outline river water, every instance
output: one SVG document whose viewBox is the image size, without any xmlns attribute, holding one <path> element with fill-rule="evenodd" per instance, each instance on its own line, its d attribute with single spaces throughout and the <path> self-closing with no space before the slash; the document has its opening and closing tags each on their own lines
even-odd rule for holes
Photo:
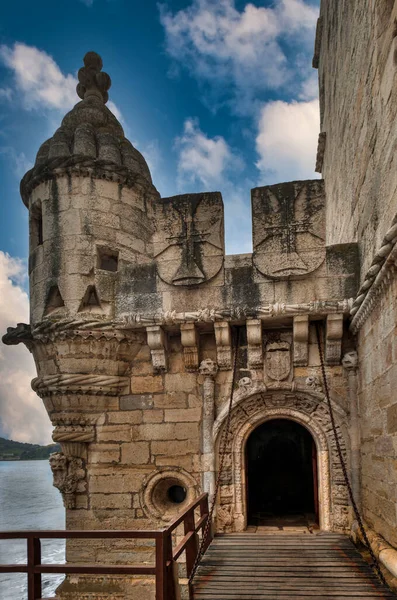
<svg viewBox="0 0 397 600">
<path fill-rule="evenodd" d="M 11 530 L 42 529 L 65 529 L 65 515 L 61 495 L 57 489 L 53 487 L 51 470 L 47 460 L 40 461 L 0 461 L 0 531 Z M 0 574 L 0 600 L 27 600 L 27 576 L 23 574 Z M 0 540 L 0 564 L 26 563 L 26 540 Z M 64 542 L 59 540 L 43 540 L 42 545 L 42 563 L 64 563 Z M 56 588 L 62 580 L 63 576 L 55 575 L 43 575 L 43 597 L 52 597 Z"/>
</svg>

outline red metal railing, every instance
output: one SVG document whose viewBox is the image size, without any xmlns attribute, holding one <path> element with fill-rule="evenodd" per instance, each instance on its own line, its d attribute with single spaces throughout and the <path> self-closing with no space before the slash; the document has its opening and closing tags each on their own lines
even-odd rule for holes
<svg viewBox="0 0 397 600">
<path fill-rule="evenodd" d="M 13 539 L 27 539 L 27 564 L 0 565 L 0 573 L 26 573 L 28 580 L 28 600 L 40 600 L 42 596 L 42 574 L 56 574 L 151 575 L 155 575 L 156 600 L 176 600 L 177 596 L 178 577 L 176 570 L 176 561 L 185 551 L 187 576 L 190 576 L 199 549 L 198 532 L 203 531 L 209 517 L 208 494 L 202 494 L 199 498 L 189 505 L 182 514 L 175 519 L 166 529 L 158 530 L 144 530 L 132 531 L 126 530 L 84 531 L 80 530 L 70 531 L 14 531 L 0 532 L 0 540 Z M 151 566 L 144 566 L 85 564 L 80 563 L 74 564 L 41 564 L 41 539 L 113 539 L 155 539 L 155 564 Z M 184 524 L 184 537 L 174 549 L 172 534 L 180 524 Z M 199 507 L 200 515 L 196 523 L 195 511 Z M 210 535 L 205 548 L 211 543 Z"/>
</svg>

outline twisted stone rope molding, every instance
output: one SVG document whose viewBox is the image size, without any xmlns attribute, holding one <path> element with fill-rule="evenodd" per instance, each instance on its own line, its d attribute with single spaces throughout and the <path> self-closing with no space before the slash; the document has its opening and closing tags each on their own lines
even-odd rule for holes
<svg viewBox="0 0 397 600">
<path fill-rule="evenodd" d="M 69 441 L 81 443 L 81 442 L 88 443 L 94 441 L 95 437 L 95 430 L 93 426 L 81 426 L 61 427 L 57 426 L 54 431 L 52 437 L 54 441 L 60 443 Z"/>
<path fill-rule="evenodd" d="M 128 390 L 130 381 L 129 377 L 88 374 L 57 374 L 59 375 L 47 376 L 33 379 L 31 385 L 33 390 L 41 397 L 45 397 L 49 395 L 63 394 L 67 393 L 74 394 L 101 395 L 108 396 L 116 396 Z"/>
<path fill-rule="evenodd" d="M 62 319 L 58 321 L 45 320 L 34 327 L 32 333 L 34 339 L 39 339 L 43 336 L 56 332 L 70 333 L 70 335 L 99 335 L 106 334 L 110 337 L 123 336 L 127 338 L 124 332 L 133 329 L 137 329 L 152 325 L 171 325 L 188 322 L 195 322 L 212 323 L 218 321 L 248 318 L 259 318 L 263 319 L 286 315 L 312 314 L 323 315 L 334 313 L 349 314 L 354 299 L 345 299 L 341 301 L 314 301 L 307 303 L 289 305 L 284 303 L 270 304 L 252 308 L 245 306 L 224 309 L 218 308 L 205 308 L 198 311 L 189 311 L 183 312 L 169 311 L 143 314 L 139 313 L 126 314 L 118 319 L 105 321 L 96 319 Z"/>
<path fill-rule="evenodd" d="M 364 282 L 360 288 L 351 308 L 350 314 L 353 318 L 351 322 L 350 328 L 353 334 L 357 333 L 375 306 L 385 288 L 390 282 L 397 265 L 397 216 L 393 221 L 393 225 L 389 230 L 383 240 L 382 246 L 376 254 L 366 275 Z"/>
</svg>

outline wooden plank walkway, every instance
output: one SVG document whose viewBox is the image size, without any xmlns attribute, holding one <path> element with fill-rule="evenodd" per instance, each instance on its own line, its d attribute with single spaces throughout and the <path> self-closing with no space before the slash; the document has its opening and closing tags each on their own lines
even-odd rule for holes
<svg viewBox="0 0 397 600">
<path fill-rule="evenodd" d="M 203 558 L 194 580 L 194 600 L 257 600 L 262 599 L 289 600 L 294 599 L 323 600 L 329 598 L 336 600 L 364 599 L 369 600 L 392 598 L 397 598 L 381 585 L 371 569 L 358 552 L 347 536 L 325 532 L 312 535 L 308 534 L 225 534 L 216 537 Z"/>
</svg>

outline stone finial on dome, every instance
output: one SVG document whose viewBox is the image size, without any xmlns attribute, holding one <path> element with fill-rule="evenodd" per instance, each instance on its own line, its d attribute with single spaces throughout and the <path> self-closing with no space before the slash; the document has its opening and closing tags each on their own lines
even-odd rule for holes
<svg viewBox="0 0 397 600">
<path fill-rule="evenodd" d="M 78 75 L 79 82 L 76 88 L 78 96 L 83 100 L 90 96 L 95 96 L 103 100 L 105 104 L 108 100 L 108 95 L 107 91 L 111 88 L 111 77 L 106 73 L 101 71 L 103 64 L 101 57 L 96 53 L 90 50 L 84 57 L 84 67 L 80 68 Z"/>
</svg>

